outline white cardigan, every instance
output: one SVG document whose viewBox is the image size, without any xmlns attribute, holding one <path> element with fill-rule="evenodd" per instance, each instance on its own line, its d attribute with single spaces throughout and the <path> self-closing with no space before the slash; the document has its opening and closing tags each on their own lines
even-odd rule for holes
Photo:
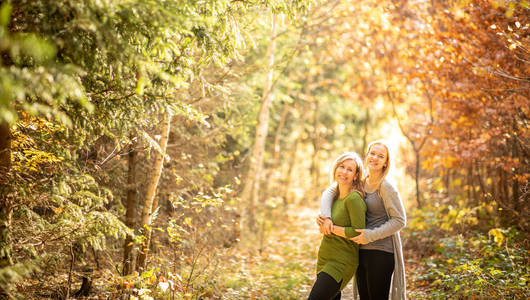
<svg viewBox="0 0 530 300">
<path fill-rule="evenodd" d="M 381 184 L 379 191 L 379 195 L 383 200 L 384 206 L 389 220 L 377 228 L 371 229 L 365 229 L 364 234 L 368 243 L 390 236 L 392 236 L 394 251 L 394 258 L 395 264 L 390 291 L 389 299 L 394 300 L 399 300 L 406 299 L 406 287 L 404 261 L 402 251 L 402 246 L 399 232 L 406 224 L 406 213 L 397 188 L 390 183 L 385 179 Z M 326 217 L 331 217 L 331 207 L 333 202 L 337 195 L 338 191 L 336 183 L 332 185 L 322 193 L 321 202 L 321 214 Z M 359 299 L 358 291 L 355 279 L 354 282 L 354 299 Z"/>
</svg>

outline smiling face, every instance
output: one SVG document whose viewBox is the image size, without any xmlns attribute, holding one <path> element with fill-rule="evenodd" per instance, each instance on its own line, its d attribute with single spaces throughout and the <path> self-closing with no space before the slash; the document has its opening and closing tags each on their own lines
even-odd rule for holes
<svg viewBox="0 0 530 300">
<path fill-rule="evenodd" d="M 388 168 L 389 161 L 388 158 L 388 150 L 384 145 L 380 144 L 373 144 L 367 153 L 366 162 L 366 167 L 373 171 L 384 171 L 384 168 Z"/>
<path fill-rule="evenodd" d="M 341 185 L 352 185 L 353 181 L 357 179 L 358 173 L 358 168 L 356 162 L 352 159 L 347 159 L 338 165 L 335 172 L 335 180 Z"/>
</svg>

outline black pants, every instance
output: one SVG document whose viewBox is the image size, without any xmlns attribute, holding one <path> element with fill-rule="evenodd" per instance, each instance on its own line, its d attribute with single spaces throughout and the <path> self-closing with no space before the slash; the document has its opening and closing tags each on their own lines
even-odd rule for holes
<svg viewBox="0 0 530 300">
<path fill-rule="evenodd" d="M 357 284 L 360 297 L 361 300 L 388 300 L 392 275 L 394 270 L 394 254 L 388 252 L 376 250 L 366 250 L 360 249 L 359 254 L 359 264 L 356 275 Z"/>
<path fill-rule="evenodd" d="M 341 295 L 340 288 L 342 281 L 337 283 L 333 277 L 328 274 L 324 272 L 320 272 L 317 276 L 317 279 L 309 295 L 308 300 L 341 300 Z"/>
</svg>

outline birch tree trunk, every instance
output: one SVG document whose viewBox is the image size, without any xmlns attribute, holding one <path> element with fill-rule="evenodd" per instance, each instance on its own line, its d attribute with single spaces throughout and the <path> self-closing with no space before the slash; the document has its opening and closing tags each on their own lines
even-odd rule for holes
<svg viewBox="0 0 530 300">
<path fill-rule="evenodd" d="M 137 193 L 136 176 L 137 155 L 136 146 L 135 137 L 132 137 L 133 143 L 131 144 L 130 151 L 128 155 L 128 168 L 127 189 L 126 204 L 125 202 L 126 210 L 126 217 L 125 224 L 130 228 L 135 228 L 136 210 L 136 197 Z M 132 236 L 128 235 L 125 240 L 124 244 L 123 267 L 123 275 L 129 275 L 132 271 L 132 258 L 133 240 Z"/>
<path fill-rule="evenodd" d="M 256 127 L 256 137 L 251 156 L 249 170 L 247 174 L 245 186 L 241 195 L 243 211 L 240 224 L 241 230 L 241 241 L 247 240 L 256 231 L 255 206 L 259 191 L 260 177 L 263 165 L 263 159 L 265 147 L 265 142 L 268 131 L 268 125 L 270 112 L 269 112 L 272 101 L 271 93 L 273 81 L 273 69 L 275 58 L 274 54 L 276 46 L 276 16 L 272 12 L 271 21 L 270 41 L 267 52 L 266 78 L 262 96 L 261 105 L 258 117 L 258 123 Z"/>
<path fill-rule="evenodd" d="M 155 162 L 151 174 L 146 178 L 150 178 L 146 189 L 146 193 L 144 198 L 144 202 L 141 219 L 141 230 L 145 238 L 138 256 L 136 268 L 139 272 L 144 269 L 146 260 L 150 245 L 151 235 L 152 216 L 157 206 L 156 194 L 157 188 L 162 171 L 169 136 L 171 116 L 170 112 L 165 112 L 161 127 L 160 151 L 155 153 Z"/>
</svg>

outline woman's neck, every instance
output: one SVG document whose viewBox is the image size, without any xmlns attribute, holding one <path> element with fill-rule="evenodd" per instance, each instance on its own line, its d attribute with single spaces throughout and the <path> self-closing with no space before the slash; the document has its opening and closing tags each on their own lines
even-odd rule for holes
<svg viewBox="0 0 530 300">
<path fill-rule="evenodd" d="M 365 190 L 370 193 L 374 192 L 378 187 L 378 185 L 381 181 L 382 177 L 382 171 L 378 170 L 379 171 L 370 171 L 370 173 L 368 177 L 366 179 L 366 183 Z"/>
<path fill-rule="evenodd" d="M 349 194 L 352 188 L 351 185 L 343 185 L 339 184 L 338 189 L 339 187 L 339 198 L 343 198 Z"/>
<path fill-rule="evenodd" d="M 367 177 L 367 181 L 370 183 L 374 183 L 380 181 L 381 178 L 383 174 L 382 170 L 378 169 L 379 170 L 370 170 L 369 172 L 369 176 Z"/>
</svg>

